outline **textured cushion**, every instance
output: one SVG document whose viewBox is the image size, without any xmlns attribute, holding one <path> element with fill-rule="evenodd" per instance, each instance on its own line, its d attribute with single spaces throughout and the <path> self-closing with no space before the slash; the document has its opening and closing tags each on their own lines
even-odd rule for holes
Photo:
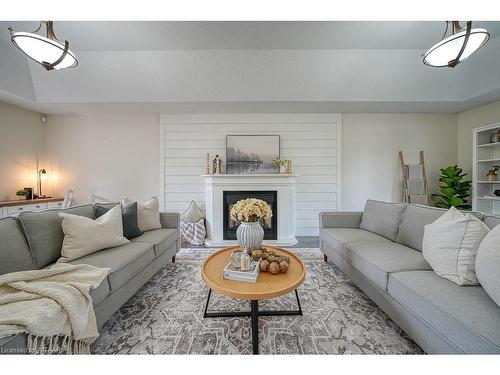
<svg viewBox="0 0 500 375">
<path fill-rule="evenodd" d="M 180 228 L 182 236 L 191 244 L 195 245 L 199 245 L 203 244 L 206 236 L 205 221 L 202 217 L 197 223 L 186 222 L 181 220 L 180 224 Z"/>
<path fill-rule="evenodd" d="M 0 219 L 0 275 L 13 272 L 35 269 L 35 265 L 23 234 L 17 220 L 9 216 L 8 218 Z"/>
<path fill-rule="evenodd" d="M 59 213 L 59 216 L 63 218 L 62 225 L 64 237 L 61 253 L 61 257 L 58 261 L 65 262 L 76 259 L 103 249 L 119 246 L 129 242 L 123 235 L 122 218 L 121 209 L 119 204 L 100 217 L 94 220 L 79 216 L 66 213 Z"/>
<path fill-rule="evenodd" d="M 69 262 L 72 264 L 89 264 L 98 267 L 106 267 L 111 269 L 108 279 L 111 292 L 115 291 L 124 285 L 129 280 L 142 270 L 155 258 L 154 251 L 151 244 L 142 242 L 132 242 L 121 246 L 103 250 Z"/>
<path fill-rule="evenodd" d="M 488 227 L 481 221 L 470 214 L 464 215 L 453 207 L 440 217 L 433 223 L 425 226 L 423 243 L 422 247 L 424 257 L 431 266 L 435 273 L 459 285 L 477 285 L 478 281 L 475 272 L 475 259 L 480 242 L 489 231 Z"/>
<path fill-rule="evenodd" d="M 146 232 L 142 235 L 132 240 L 134 242 L 142 242 L 150 244 L 154 248 L 155 256 L 162 254 L 175 244 L 178 239 L 178 231 L 174 229 L 157 229 Z"/>
<path fill-rule="evenodd" d="M 123 232 L 123 236 L 129 240 L 139 236 L 144 233 L 139 229 L 138 224 L 138 214 L 137 201 L 132 203 L 124 206 L 121 206 L 122 216 Z M 96 203 L 95 210 L 96 219 L 97 218 L 103 215 L 107 212 L 114 207 L 110 207 Z"/>
<path fill-rule="evenodd" d="M 147 231 L 161 228 L 160 218 L 159 211 L 159 203 L 157 198 L 153 196 L 153 198 L 143 204 L 138 204 L 138 225 L 140 230 L 144 232 Z M 134 201 L 127 197 L 123 197 L 121 204 L 126 205 L 133 203 Z"/>
<path fill-rule="evenodd" d="M 323 240 L 328 242 L 329 245 L 340 255 L 344 257 L 345 252 L 346 244 L 357 241 L 375 241 L 390 242 L 389 240 L 383 237 L 368 231 L 362 229 L 346 228 L 323 228 L 320 233 Z"/>
<path fill-rule="evenodd" d="M 346 245 L 345 259 L 357 270 L 371 281 L 382 289 L 386 289 L 389 273 L 410 270 L 430 270 L 431 268 L 423 258 L 422 253 L 410 248 L 396 243 L 378 241 L 380 242 L 353 242 Z"/>
<path fill-rule="evenodd" d="M 62 219 L 58 215 L 59 212 L 64 212 L 89 218 L 95 219 L 93 205 L 89 204 L 87 205 L 77 206 L 62 210 L 56 209 L 37 212 L 21 212 L 18 217 L 25 234 L 37 268 L 39 269 L 57 261 L 61 254 L 61 250 L 64 236 L 61 225 Z"/>
<path fill-rule="evenodd" d="M 500 309 L 489 297 L 481 286 L 472 286 L 462 287 L 438 276 L 432 271 L 397 272 L 390 275 L 388 286 L 389 294 L 414 314 L 418 316 L 429 325 L 431 329 L 443 336 L 460 351 L 468 353 L 500 353 Z"/>
<path fill-rule="evenodd" d="M 476 275 L 478 280 L 481 285 L 498 306 L 500 306 L 500 226 L 498 226 L 485 236 L 480 245 L 478 251 L 475 264 L 476 270 Z"/>
<path fill-rule="evenodd" d="M 396 241 L 397 242 L 417 250 L 422 251 L 422 244 L 424 233 L 424 229 L 425 225 L 431 224 L 446 212 L 448 210 L 439 208 L 413 204 L 408 204 L 404 212 L 403 213 Z M 477 212 L 469 212 L 472 214 L 481 220 L 482 214 Z"/>
<path fill-rule="evenodd" d="M 204 218 L 203 214 L 194 200 L 193 200 L 186 211 L 180 215 L 180 220 L 185 222 L 192 223 L 196 223 L 200 221 L 200 220 Z"/>
<path fill-rule="evenodd" d="M 491 229 L 492 229 L 498 225 L 499 223 L 500 225 L 500 217 L 492 215 L 485 215 L 483 218 L 483 222 Z"/>
<path fill-rule="evenodd" d="M 378 234 L 395 242 L 397 235 L 402 213 L 405 209 L 405 203 L 391 203 L 368 200 L 365 206 L 362 217 L 360 228 Z"/>
</svg>

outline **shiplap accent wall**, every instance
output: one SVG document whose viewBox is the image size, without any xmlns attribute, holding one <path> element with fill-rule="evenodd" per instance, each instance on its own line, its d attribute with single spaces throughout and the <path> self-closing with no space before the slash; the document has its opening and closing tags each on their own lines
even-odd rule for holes
<svg viewBox="0 0 500 375">
<path fill-rule="evenodd" d="M 161 123 L 161 187 L 164 209 L 182 212 L 187 208 L 191 200 L 195 200 L 201 208 L 205 211 L 205 198 L 204 179 L 201 175 L 206 174 L 206 154 L 210 153 L 211 160 L 218 153 L 225 161 L 225 143 L 226 135 L 280 135 L 281 149 L 281 158 L 293 160 L 293 173 L 297 175 L 296 182 L 296 236 L 318 235 L 318 212 L 339 209 L 340 180 L 341 114 L 233 114 L 231 115 L 162 115 L 160 119 Z"/>
</svg>

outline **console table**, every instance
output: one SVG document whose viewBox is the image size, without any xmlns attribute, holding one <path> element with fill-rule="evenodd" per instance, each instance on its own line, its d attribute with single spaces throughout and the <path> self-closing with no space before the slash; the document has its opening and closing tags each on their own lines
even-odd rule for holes
<svg viewBox="0 0 500 375">
<path fill-rule="evenodd" d="M 21 212 L 30 211 L 35 211 L 47 209 L 57 208 L 61 208 L 64 198 L 62 197 L 50 197 L 52 198 L 29 199 L 4 201 L 0 201 L 0 217 L 15 215 Z"/>
</svg>

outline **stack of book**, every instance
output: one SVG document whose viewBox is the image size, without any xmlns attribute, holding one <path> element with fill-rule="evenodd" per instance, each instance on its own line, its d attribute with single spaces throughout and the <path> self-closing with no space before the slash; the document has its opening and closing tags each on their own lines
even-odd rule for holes
<svg viewBox="0 0 500 375">
<path fill-rule="evenodd" d="M 243 271 L 239 268 L 234 267 L 229 263 L 224 269 L 224 278 L 231 280 L 247 282 L 251 282 L 255 283 L 257 280 L 260 268 L 260 262 L 251 261 L 249 271 Z"/>
</svg>

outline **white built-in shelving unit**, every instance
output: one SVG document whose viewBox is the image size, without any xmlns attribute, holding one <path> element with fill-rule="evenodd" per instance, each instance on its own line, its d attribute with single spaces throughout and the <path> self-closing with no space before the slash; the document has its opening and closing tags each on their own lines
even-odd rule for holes
<svg viewBox="0 0 500 375">
<path fill-rule="evenodd" d="M 491 143 L 491 138 L 492 134 L 500 130 L 500 123 L 498 123 L 473 129 L 473 174 L 472 197 L 473 210 L 500 215 L 500 197 L 495 196 L 493 192 L 500 189 L 500 172 L 497 172 L 499 175 L 498 181 L 489 181 L 486 176 L 489 170 L 496 165 L 500 166 L 500 142 Z"/>
</svg>

